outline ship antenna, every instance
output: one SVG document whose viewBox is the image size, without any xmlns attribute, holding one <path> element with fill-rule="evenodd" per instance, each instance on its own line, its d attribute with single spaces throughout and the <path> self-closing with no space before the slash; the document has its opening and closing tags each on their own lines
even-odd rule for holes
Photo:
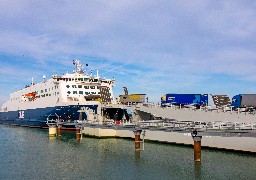
<svg viewBox="0 0 256 180">
<path fill-rule="evenodd" d="M 32 80 L 31 84 L 33 87 L 34 83 L 34 78 L 32 76 Z"/>
<path fill-rule="evenodd" d="M 44 74 L 43 77 L 44 83 L 46 80 L 46 76 Z"/>
</svg>

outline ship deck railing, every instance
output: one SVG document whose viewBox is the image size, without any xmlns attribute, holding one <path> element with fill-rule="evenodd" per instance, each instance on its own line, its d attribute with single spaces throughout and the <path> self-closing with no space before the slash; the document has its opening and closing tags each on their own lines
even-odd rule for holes
<svg viewBox="0 0 256 180">
<path fill-rule="evenodd" d="M 108 125 L 115 126 L 115 125 L 122 126 L 138 126 L 144 128 L 158 128 L 186 130 L 194 130 L 192 129 L 205 131 L 212 130 L 256 130 L 256 123 L 252 123 L 232 122 L 218 121 L 210 122 L 190 121 L 185 121 L 165 120 L 150 120 L 130 121 L 118 121 L 121 123 L 117 124 L 117 122 L 112 119 L 108 119 L 103 122 L 103 125 Z M 100 123 L 99 121 L 91 120 L 86 120 L 84 121 L 77 121 L 74 123 L 83 123 L 89 125 L 99 125 Z"/>
<path fill-rule="evenodd" d="M 231 122 L 219 121 L 209 122 L 191 121 L 187 121 L 163 120 L 141 120 L 134 124 L 136 124 L 141 127 L 160 128 L 172 129 L 189 130 L 193 129 L 205 131 L 210 130 L 256 130 L 256 123 L 251 123 Z"/>
</svg>

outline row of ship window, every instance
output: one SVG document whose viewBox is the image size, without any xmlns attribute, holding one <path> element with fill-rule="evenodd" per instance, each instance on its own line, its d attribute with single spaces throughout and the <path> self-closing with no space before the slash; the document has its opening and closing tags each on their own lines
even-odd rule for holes
<svg viewBox="0 0 256 180">
<path fill-rule="evenodd" d="M 75 85 L 69 86 L 71 85 L 66 85 L 67 88 L 71 88 L 69 87 L 76 88 L 83 88 L 83 86 L 81 85 Z M 97 89 L 95 88 L 99 89 L 99 86 L 84 86 L 84 89 Z"/>
<path fill-rule="evenodd" d="M 55 97 L 58 93 L 59 95 L 59 92 L 56 92 L 52 94 L 48 93 L 50 94 L 46 93 L 48 94 L 37 95 L 36 98 L 45 97 L 53 95 L 54 96 L 55 94 Z M 15 100 L 19 100 L 21 98 L 18 97 L 16 98 L 12 98 L 11 101 Z"/>
<path fill-rule="evenodd" d="M 49 91 L 50 93 L 51 89 L 50 87 L 49 89 L 41 90 L 41 94 L 42 93 Z M 55 90 L 56 89 L 59 87 L 57 86 L 55 86 Z M 54 88 L 54 87 L 52 87 L 52 91 Z M 38 94 L 37 90 L 36 93 L 37 94 Z"/>
<path fill-rule="evenodd" d="M 90 92 L 78 91 L 74 91 L 70 92 L 72 91 L 67 91 L 67 95 L 68 93 L 70 96 L 71 92 L 73 94 L 85 95 L 96 94 L 102 94 L 99 92 Z"/>
<path fill-rule="evenodd" d="M 82 78 L 57 78 L 57 81 L 67 81 L 65 82 L 70 81 L 88 81 L 89 80 L 91 82 L 97 82 L 100 80 L 96 79 Z"/>
<path fill-rule="evenodd" d="M 48 95 L 48 93 L 46 94 L 42 94 L 41 97 L 51 96 L 50 92 Z M 55 97 L 58 93 L 59 95 L 59 92 L 56 92 L 51 95 L 55 95 Z M 36 97 L 36 98 L 40 98 L 40 95 L 39 95 L 37 96 Z"/>
<path fill-rule="evenodd" d="M 53 91 L 54 89 L 54 87 L 51 88 L 39 91 L 42 93 L 46 92 L 50 92 L 52 88 Z M 14 98 L 12 98 L 11 101 L 13 100 L 17 100 L 20 98 L 18 97 Z M 38 94 L 38 91 L 35 91 L 35 94 Z M 55 86 L 55 89 L 59 88 L 57 87 L 59 86 Z M 44 94 L 44 96 L 42 95 L 44 98 L 45 96 Z M 56 96 L 56 91 L 55 94 Z M 59 94 L 58 92 L 57 94 Z M 53 95 L 54 95 L 54 94 L 53 93 Z M 47 96 L 48 96 L 48 95 L 47 94 Z M 38 96 L 37 95 L 37 97 L 38 97 Z M 40 96 L 39 95 L 39 97 L 40 97 Z"/>
<path fill-rule="evenodd" d="M 89 92 L 77 91 L 73 91 L 72 94 L 79 94 L 81 95 L 86 94 L 84 95 L 93 94 L 98 94 L 95 92 Z M 67 91 L 67 94 L 71 94 L 71 91 Z M 100 92 L 97 93 L 100 94 Z"/>
</svg>

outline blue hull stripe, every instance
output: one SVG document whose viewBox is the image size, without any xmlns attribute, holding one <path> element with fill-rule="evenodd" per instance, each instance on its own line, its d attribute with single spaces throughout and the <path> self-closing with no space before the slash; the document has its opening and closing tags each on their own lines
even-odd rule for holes
<svg viewBox="0 0 256 180">
<path fill-rule="evenodd" d="M 55 115 L 55 112 L 62 120 L 67 121 L 68 119 L 72 121 L 74 120 L 78 120 L 79 118 L 79 114 L 77 111 L 81 109 L 81 107 L 88 107 L 95 111 L 96 114 L 97 112 L 97 105 L 74 105 L 70 106 L 61 106 L 42 108 L 32 109 L 4 112 L 0 112 L 0 123 L 5 123 L 9 124 L 25 126 L 38 127 L 45 127 L 47 126 L 46 122 L 49 115 Z M 84 112 L 82 119 L 86 119 L 86 116 Z M 22 116 L 25 118 L 20 118 Z"/>
</svg>

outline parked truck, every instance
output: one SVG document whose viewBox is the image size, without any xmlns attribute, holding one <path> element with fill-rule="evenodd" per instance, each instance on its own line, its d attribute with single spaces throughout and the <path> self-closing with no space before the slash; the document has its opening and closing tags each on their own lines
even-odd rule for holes
<svg viewBox="0 0 256 180">
<path fill-rule="evenodd" d="M 208 94 L 166 94 L 161 97 L 161 104 L 162 106 L 166 106 L 170 104 L 178 105 L 182 105 L 193 104 L 198 105 L 196 106 L 208 105 Z"/>
<path fill-rule="evenodd" d="M 232 106 L 234 106 L 234 108 L 248 107 L 252 107 L 255 108 L 256 106 L 256 94 L 238 94 L 240 95 L 235 95 L 232 99 L 231 107 Z"/>
<path fill-rule="evenodd" d="M 144 103 L 146 98 L 146 94 L 128 94 L 128 90 L 127 87 L 123 87 L 125 95 L 121 95 L 119 96 L 119 100 L 122 104 L 137 103 Z"/>
</svg>

